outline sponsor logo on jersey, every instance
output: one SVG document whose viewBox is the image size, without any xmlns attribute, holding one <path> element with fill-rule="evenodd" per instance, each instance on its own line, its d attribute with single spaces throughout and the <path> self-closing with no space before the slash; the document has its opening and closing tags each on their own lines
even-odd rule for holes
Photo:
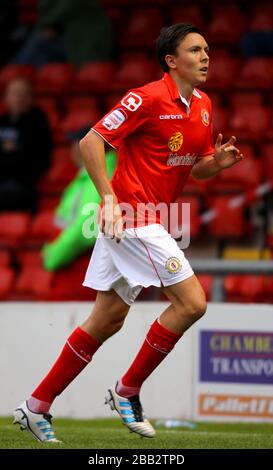
<svg viewBox="0 0 273 470">
<path fill-rule="evenodd" d="M 109 115 L 106 116 L 102 122 L 102 124 L 105 128 L 109 130 L 113 130 L 119 128 L 124 121 L 125 121 L 127 117 L 124 111 L 120 108 L 113 110 Z"/>
<path fill-rule="evenodd" d="M 202 121 L 205 126 L 209 126 L 209 114 L 207 110 L 203 108 L 201 111 L 201 117 Z"/>
<path fill-rule="evenodd" d="M 179 259 L 175 257 L 172 257 L 168 259 L 165 264 L 165 267 L 171 274 L 179 272 L 181 269 L 181 264 Z"/>
<path fill-rule="evenodd" d="M 195 162 L 196 158 L 197 158 L 195 154 L 191 154 L 189 153 L 185 155 L 170 154 L 168 157 L 167 163 L 167 166 L 172 166 L 189 165 L 193 165 Z"/>
<path fill-rule="evenodd" d="M 124 107 L 133 112 L 137 110 L 140 106 L 142 103 L 142 98 L 138 95 L 132 92 L 130 92 L 122 99 L 121 103 Z"/>
<path fill-rule="evenodd" d="M 183 143 L 183 135 L 180 133 L 182 132 L 177 132 L 171 136 L 168 142 L 168 146 L 171 151 L 175 152 L 179 150 Z"/>
<path fill-rule="evenodd" d="M 184 118 L 182 117 L 184 116 L 180 115 L 169 114 L 171 115 L 164 114 L 166 115 L 159 115 L 159 119 L 162 120 L 178 120 L 176 119 L 180 120 Z"/>
</svg>

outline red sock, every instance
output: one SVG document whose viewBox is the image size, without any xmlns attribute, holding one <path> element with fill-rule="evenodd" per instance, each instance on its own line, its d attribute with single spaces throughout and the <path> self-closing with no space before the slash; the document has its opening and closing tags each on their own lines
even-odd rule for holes
<svg viewBox="0 0 273 470">
<path fill-rule="evenodd" d="M 43 402 L 52 403 L 56 396 L 60 395 L 63 391 L 87 365 L 91 361 L 92 357 L 101 344 L 87 333 L 78 327 L 69 337 L 60 355 L 50 371 L 37 388 L 36 388 L 31 396 Z"/>
<path fill-rule="evenodd" d="M 119 388 L 119 392 L 122 396 L 122 385 L 126 387 L 132 387 L 140 389 L 141 385 L 159 364 L 163 361 L 166 356 L 172 349 L 181 336 L 165 328 L 156 320 L 152 325 L 140 350 L 131 366 L 121 380 L 121 388 Z"/>
</svg>

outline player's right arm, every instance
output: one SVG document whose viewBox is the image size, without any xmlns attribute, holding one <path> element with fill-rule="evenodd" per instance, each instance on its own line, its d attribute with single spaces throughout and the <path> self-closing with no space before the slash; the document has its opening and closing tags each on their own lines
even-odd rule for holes
<svg viewBox="0 0 273 470">
<path fill-rule="evenodd" d="M 92 130 L 91 129 L 80 142 L 80 148 L 83 160 L 90 177 L 95 185 L 97 190 L 101 197 L 103 202 L 103 208 L 101 214 L 101 218 L 100 222 L 101 228 L 104 234 L 109 236 L 112 238 L 116 237 L 117 241 L 120 241 L 122 233 L 121 212 L 119 208 L 117 198 L 112 188 L 107 174 L 105 150 L 105 144 L 103 138 Z"/>
<path fill-rule="evenodd" d="M 122 220 L 117 198 L 112 188 L 106 172 L 104 141 L 111 145 L 113 148 L 118 149 L 122 143 L 131 133 L 140 128 L 148 121 L 151 114 L 151 99 L 149 93 L 142 88 L 131 90 L 119 101 L 115 107 L 100 120 L 84 138 L 80 143 L 80 147 L 86 168 L 98 191 L 103 201 L 102 221 L 101 222 L 103 231 L 119 241 L 122 233 Z M 106 203 L 107 199 L 113 197 L 114 214 Z"/>
</svg>

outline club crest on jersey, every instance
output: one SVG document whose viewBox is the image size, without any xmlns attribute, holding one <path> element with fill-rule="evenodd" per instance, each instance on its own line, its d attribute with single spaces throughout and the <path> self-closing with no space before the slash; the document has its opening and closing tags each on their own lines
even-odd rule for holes
<svg viewBox="0 0 273 470">
<path fill-rule="evenodd" d="M 105 128 L 109 130 L 113 130 L 119 128 L 124 121 L 125 121 L 127 117 L 124 111 L 120 108 L 113 110 L 109 115 L 106 116 L 102 122 L 102 124 Z"/>
<path fill-rule="evenodd" d="M 179 259 L 175 257 L 172 257 L 168 259 L 165 264 L 165 267 L 171 274 L 179 272 L 181 269 L 181 264 Z"/>
<path fill-rule="evenodd" d="M 206 109 L 202 109 L 201 112 L 201 117 L 202 121 L 205 126 L 209 126 L 209 114 L 207 110 Z"/>
<path fill-rule="evenodd" d="M 142 98 L 138 95 L 132 92 L 130 92 L 122 99 L 121 103 L 124 107 L 133 112 L 137 110 L 140 106 L 142 103 Z"/>
<path fill-rule="evenodd" d="M 183 143 L 183 135 L 179 132 L 177 132 L 171 136 L 168 142 L 168 146 L 171 151 L 174 152 L 178 151 L 182 145 Z"/>
</svg>

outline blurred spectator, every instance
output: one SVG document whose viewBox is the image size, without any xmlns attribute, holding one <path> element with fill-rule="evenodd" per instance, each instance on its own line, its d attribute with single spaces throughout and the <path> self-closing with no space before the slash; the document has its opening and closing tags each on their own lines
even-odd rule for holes
<svg viewBox="0 0 273 470">
<path fill-rule="evenodd" d="M 96 220 L 97 216 L 90 210 L 87 211 L 88 215 L 82 211 L 83 207 L 90 203 L 100 204 L 101 199 L 97 191 L 86 170 L 82 165 L 82 160 L 79 148 L 78 142 L 86 133 L 89 129 L 84 130 L 70 134 L 71 143 L 71 156 L 75 164 L 79 169 L 75 178 L 64 191 L 60 203 L 56 209 L 54 224 L 59 231 L 57 238 L 43 247 L 42 252 L 43 261 L 45 269 L 50 271 L 54 271 L 70 264 L 85 251 L 93 246 L 96 240 L 97 228 L 97 223 L 95 227 L 95 235 L 91 238 L 84 237 L 82 231 L 84 223 L 91 217 Z M 106 154 L 106 164 L 108 176 L 111 179 L 116 168 L 117 156 L 116 152 L 109 150 Z"/>
<path fill-rule="evenodd" d="M 33 98 L 31 85 L 26 79 L 20 78 L 15 78 L 8 83 L 5 93 L 5 103 L 8 111 L 0 117 L 0 211 L 21 210 L 35 211 L 36 203 L 36 183 L 44 171 L 49 167 L 52 144 L 50 130 L 45 116 L 42 111 L 33 105 Z"/>
<path fill-rule="evenodd" d="M 249 32 L 243 35 L 240 42 L 241 46 L 241 52 L 244 58 L 248 59 L 259 56 L 264 57 L 273 57 L 273 30 L 269 30 L 267 31 L 261 31 Z"/>
<path fill-rule="evenodd" d="M 40 17 L 36 30 L 31 36 L 18 54 L 15 59 L 15 63 L 20 64 L 31 64 L 38 67 L 49 62 L 57 62 L 68 61 L 74 64 L 78 67 L 84 63 L 90 61 L 101 61 L 111 59 L 113 44 L 110 20 L 105 14 L 103 9 L 97 0 L 39 0 L 39 11 Z"/>
</svg>

